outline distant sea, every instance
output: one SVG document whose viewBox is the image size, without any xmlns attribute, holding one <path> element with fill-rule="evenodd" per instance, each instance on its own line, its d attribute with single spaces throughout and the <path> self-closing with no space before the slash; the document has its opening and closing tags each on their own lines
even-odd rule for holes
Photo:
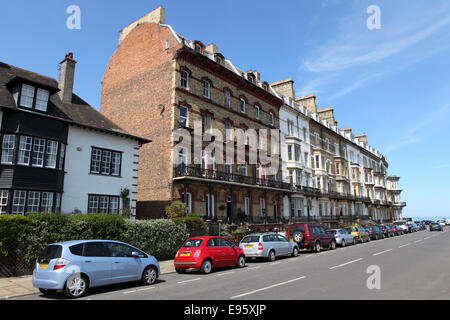
<svg viewBox="0 0 450 320">
<path fill-rule="evenodd" d="M 444 220 L 449 219 L 450 217 L 442 216 L 431 216 L 433 217 L 427 216 L 429 217 L 411 217 L 413 221 L 420 221 L 429 220 L 433 221 Z M 409 217 L 405 217 L 403 218 L 407 218 Z"/>
</svg>

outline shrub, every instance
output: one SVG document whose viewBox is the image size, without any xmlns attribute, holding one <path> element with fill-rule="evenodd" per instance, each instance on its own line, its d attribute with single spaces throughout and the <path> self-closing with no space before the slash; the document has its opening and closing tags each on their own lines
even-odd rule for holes
<svg viewBox="0 0 450 320">
<path fill-rule="evenodd" d="M 22 216 L 14 215 L 0 215 L 0 257 L 4 257 L 8 255 L 7 249 L 2 247 L 3 243 L 5 245 L 9 243 L 17 243 L 18 240 L 21 234 L 29 226 L 29 221 L 26 217 Z"/>
<path fill-rule="evenodd" d="M 169 219 L 179 218 L 182 217 L 186 217 L 188 212 L 188 208 L 186 204 L 180 201 L 175 201 L 170 204 L 171 205 L 166 206 L 166 214 Z"/>
<path fill-rule="evenodd" d="M 201 236 L 206 234 L 207 232 L 207 223 L 198 215 L 194 214 L 190 214 L 186 217 L 174 218 L 171 220 L 177 224 L 183 224 L 185 225 L 188 232 L 189 232 L 190 236 Z"/>
<path fill-rule="evenodd" d="M 177 224 L 171 220 L 162 219 L 156 220 L 133 221 L 129 220 L 125 222 L 126 226 L 126 230 L 121 240 L 143 250 L 154 256 L 159 260 L 173 259 L 175 255 L 187 237 L 186 226 L 183 224 Z"/>
</svg>

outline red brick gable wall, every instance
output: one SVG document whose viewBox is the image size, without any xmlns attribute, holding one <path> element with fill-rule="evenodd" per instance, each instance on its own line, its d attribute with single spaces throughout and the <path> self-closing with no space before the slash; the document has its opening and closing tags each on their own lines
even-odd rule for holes
<svg viewBox="0 0 450 320">
<path fill-rule="evenodd" d="M 160 201 L 171 201 L 172 192 L 171 181 L 172 175 L 171 152 L 171 137 L 173 126 L 173 110 L 175 66 L 174 56 L 177 49 L 181 46 L 166 27 L 161 27 L 155 23 L 143 23 L 135 28 L 123 41 L 111 58 L 104 75 L 102 85 L 101 113 L 132 134 L 150 139 L 154 142 L 144 145 L 141 149 L 139 155 L 138 192 L 137 199 L 138 203 L 137 212 L 138 217 L 162 217 L 163 206 Z M 169 39 L 170 48 L 166 51 L 166 43 Z M 157 202 L 156 207 L 151 204 Z"/>
</svg>

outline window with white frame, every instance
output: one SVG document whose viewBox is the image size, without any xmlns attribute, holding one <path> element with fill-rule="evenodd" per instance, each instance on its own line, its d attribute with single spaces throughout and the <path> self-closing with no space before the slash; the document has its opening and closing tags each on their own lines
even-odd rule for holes
<svg viewBox="0 0 450 320">
<path fill-rule="evenodd" d="M 231 93 L 229 91 L 225 91 L 224 94 L 225 103 L 225 107 L 231 107 Z"/>
<path fill-rule="evenodd" d="M 0 214 L 4 214 L 7 213 L 8 201 L 8 197 L 9 193 L 8 190 L 0 190 Z"/>
<path fill-rule="evenodd" d="M 186 89 L 190 88 L 189 87 L 189 73 L 183 70 L 182 72 L 181 70 L 181 80 L 180 84 L 181 88 Z"/>
<path fill-rule="evenodd" d="M 122 153 L 121 152 L 102 149 L 100 148 L 92 148 L 91 156 L 91 160 L 90 173 L 93 174 L 97 174 L 113 176 L 120 176 L 121 172 Z"/>
<path fill-rule="evenodd" d="M 255 117 L 258 121 L 260 118 L 260 108 L 259 106 L 255 106 Z"/>
<path fill-rule="evenodd" d="M 53 199 L 54 195 L 53 192 L 44 192 L 42 193 L 42 197 L 41 208 L 42 212 L 51 212 L 53 209 Z"/>
<path fill-rule="evenodd" d="M 15 190 L 13 196 L 13 200 L 11 213 L 13 214 L 20 215 L 24 215 L 25 211 L 26 201 L 27 192 L 25 191 L 21 191 Z"/>
<path fill-rule="evenodd" d="M 40 89 L 40 87 L 37 91 L 36 100 L 36 110 L 42 111 L 45 112 L 47 111 L 48 102 L 49 98 L 49 92 L 48 90 Z"/>
<path fill-rule="evenodd" d="M 40 206 L 40 192 L 34 191 L 30 191 L 28 192 L 27 211 L 29 213 L 34 213 L 39 212 Z"/>
<path fill-rule="evenodd" d="M 46 153 L 45 166 L 47 168 L 56 168 L 58 149 L 58 142 L 56 141 L 48 140 L 47 143 Z"/>
<path fill-rule="evenodd" d="M 64 166 L 65 154 L 66 149 L 66 145 L 63 143 L 61 143 L 60 146 L 60 152 L 58 168 L 59 170 L 63 170 Z"/>
<path fill-rule="evenodd" d="M 102 195 L 88 195 L 88 213 L 95 213 L 114 214 L 118 214 L 120 207 L 120 197 L 116 196 Z"/>
<path fill-rule="evenodd" d="M 33 138 L 31 137 L 25 136 L 21 136 L 20 139 L 19 148 L 18 159 L 17 163 L 20 165 L 29 165 L 30 163 L 33 140 Z"/>
<path fill-rule="evenodd" d="M 293 146 L 289 144 L 290 145 L 287 145 L 288 156 L 288 160 L 291 161 L 293 160 Z"/>
<path fill-rule="evenodd" d="M 15 139 L 16 139 L 15 135 L 4 135 L 3 137 L 2 146 L 2 150 L 1 163 L 4 164 L 13 164 L 14 159 Z"/>
<path fill-rule="evenodd" d="M 209 83 L 207 80 L 204 80 L 203 83 L 203 96 L 208 99 L 210 99 L 211 95 L 210 89 L 211 87 L 210 81 Z"/>
<path fill-rule="evenodd" d="M 179 119 L 179 123 L 180 127 L 185 128 L 188 126 L 188 108 L 184 106 L 180 106 L 179 109 L 180 115 Z"/>
<path fill-rule="evenodd" d="M 38 138 L 34 138 L 33 150 L 32 161 L 32 166 L 39 167 L 43 167 L 44 163 L 44 159 L 46 140 L 44 139 Z"/>
<path fill-rule="evenodd" d="M 240 112 L 242 113 L 246 113 L 246 103 L 245 99 L 242 99 L 241 97 L 240 102 Z"/>
<path fill-rule="evenodd" d="M 26 84 L 22 84 L 21 96 L 20 101 L 20 106 L 28 108 L 32 108 L 33 106 L 35 90 L 35 87 Z"/>
</svg>

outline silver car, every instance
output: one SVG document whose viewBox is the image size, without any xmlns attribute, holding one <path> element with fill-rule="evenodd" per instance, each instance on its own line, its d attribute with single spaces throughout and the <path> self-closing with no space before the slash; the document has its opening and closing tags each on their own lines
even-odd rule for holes
<svg viewBox="0 0 450 320">
<path fill-rule="evenodd" d="M 277 256 L 290 256 L 297 257 L 299 253 L 299 249 L 297 243 L 290 241 L 285 237 L 279 234 L 275 233 L 257 233 L 246 236 L 240 243 L 240 247 L 244 252 L 247 258 L 264 258 L 270 261 L 275 261 Z"/>
<path fill-rule="evenodd" d="M 336 240 L 336 244 L 343 247 L 350 244 L 355 245 L 357 242 L 355 238 L 348 230 L 344 229 L 331 229 L 327 230 L 327 233 L 332 234 L 334 235 Z"/>
</svg>

